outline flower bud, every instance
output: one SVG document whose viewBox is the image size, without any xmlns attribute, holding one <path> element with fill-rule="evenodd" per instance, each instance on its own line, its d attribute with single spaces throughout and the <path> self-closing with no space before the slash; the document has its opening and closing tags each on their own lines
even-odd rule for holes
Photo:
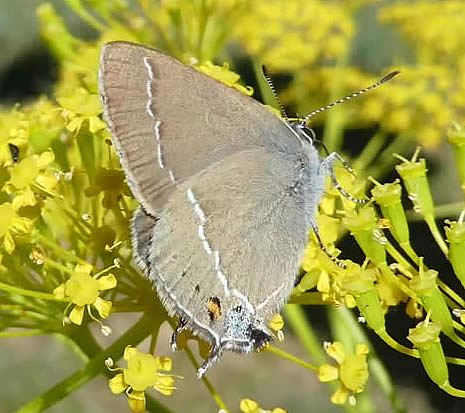
<svg viewBox="0 0 465 413">
<path fill-rule="evenodd" d="M 376 217 L 374 209 L 368 206 L 357 211 L 349 211 L 343 221 L 344 225 L 348 228 L 365 254 L 371 261 L 377 265 L 382 265 L 386 260 L 386 254 L 384 246 L 380 242 L 375 239 Z"/>
<path fill-rule="evenodd" d="M 442 331 L 447 335 L 455 335 L 455 332 L 453 328 L 453 321 L 451 313 L 443 296 L 438 287 L 436 282 L 438 274 L 437 271 L 431 270 L 423 271 L 423 267 L 421 264 L 419 274 L 413 277 L 409 283 L 410 287 L 419 297 L 426 311 L 431 314 L 431 319 L 440 324 Z"/>
<path fill-rule="evenodd" d="M 464 287 L 465 285 L 465 223 L 459 219 L 459 222 L 451 221 L 445 221 L 449 226 L 445 227 L 446 236 L 449 243 L 449 259 L 453 267 L 455 273 L 458 278 Z"/>
<path fill-rule="evenodd" d="M 357 265 L 350 265 L 345 273 L 341 283 L 342 287 L 349 293 L 355 297 L 356 304 L 361 314 L 364 318 L 368 326 L 377 332 L 385 329 L 385 323 L 384 312 L 376 289 L 374 283 L 377 277 L 376 268 L 371 268 L 365 269 Z"/>
<path fill-rule="evenodd" d="M 395 182 L 381 185 L 376 185 L 371 191 L 373 197 L 380 207 L 382 212 L 383 216 L 389 220 L 390 230 L 396 240 L 401 245 L 409 244 L 409 230 L 404 210 L 401 201 L 401 197 L 402 189 L 397 179 Z"/>
<path fill-rule="evenodd" d="M 421 322 L 414 328 L 409 330 L 408 338 L 418 350 L 420 355 L 420 358 L 426 372 L 432 381 L 441 387 L 448 383 L 448 369 L 444 354 L 439 337 L 441 330 L 439 323 L 432 322 L 427 318 Z"/>
<path fill-rule="evenodd" d="M 413 201 L 415 211 L 426 217 L 434 217 L 434 206 L 426 174 L 427 170 L 425 160 L 423 158 L 417 161 L 407 161 L 395 167 L 397 171 L 403 180 L 409 194 L 409 198 Z"/>
<path fill-rule="evenodd" d="M 465 128 L 455 123 L 447 132 L 449 141 L 452 145 L 453 150 L 456 162 L 456 166 L 458 173 L 459 178 L 463 189 L 465 193 Z"/>
</svg>

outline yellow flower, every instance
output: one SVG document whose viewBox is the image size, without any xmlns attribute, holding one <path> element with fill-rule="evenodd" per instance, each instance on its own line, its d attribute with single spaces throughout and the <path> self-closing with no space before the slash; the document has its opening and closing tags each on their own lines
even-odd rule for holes
<svg viewBox="0 0 465 413">
<path fill-rule="evenodd" d="M 270 321 L 268 323 L 268 327 L 269 327 L 274 331 L 278 334 L 277 335 L 278 341 L 283 341 L 284 339 L 284 334 L 282 330 L 284 326 L 284 322 L 283 318 L 280 314 L 276 313 L 272 316 L 272 317 Z"/>
<path fill-rule="evenodd" d="M 408 297 L 400 290 L 398 286 L 393 283 L 390 280 L 383 276 L 378 279 L 376 286 L 377 291 L 383 306 L 386 310 L 392 306 L 397 306 L 399 303 L 407 301 Z"/>
<path fill-rule="evenodd" d="M 13 205 L 17 208 L 24 206 L 31 206 L 36 205 L 37 201 L 33 189 L 40 192 L 49 194 L 55 188 L 57 181 L 54 171 L 47 167 L 54 161 L 54 155 L 52 151 L 46 151 L 39 155 L 35 154 L 22 160 L 13 166 L 10 172 L 10 178 L 5 185 L 5 190 L 10 193 L 14 193 Z"/>
<path fill-rule="evenodd" d="M 241 92 L 249 96 L 253 95 L 253 89 L 249 86 L 244 86 L 239 83 L 240 77 L 238 74 L 229 70 L 229 65 L 225 63 L 221 66 L 215 65 L 210 62 L 206 62 L 206 63 L 195 66 L 194 67 L 198 70 L 217 80 L 226 84 L 227 85 L 235 88 Z"/>
<path fill-rule="evenodd" d="M 46 150 L 51 146 L 53 141 L 59 137 L 63 130 L 64 126 L 64 121 L 60 113 L 60 109 L 50 100 L 43 96 L 24 109 L 27 116 L 30 123 L 29 126 L 29 142 L 35 151 L 42 152 Z"/>
<path fill-rule="evenodd" d="M 95 185 L 88 187 L 85 191 L 86 196 L 94 196 L 103 193 L 102 205 L 109 209 L 117 205 L 119 200 L 123 194 L 128 196 L 131 194 L 129 189 L 125 183 L 125 177 L 123 171 L 119 169 L 99 168 L 97 169 L 95 179 Z"/>
<path fill-rule="evenodd" d="M 341 290 L 338 284 L 337 279 L 342 268 L 335 264 L 321 248 L 314 235 L 312 235 L 311 240 L 306 246 L 301 266 L 306 273 L 312 273 L 312 278 L 316 280 L 316 290 L 322 293 L 321 297 L 324 302 L 340 303 L 342 298 L 341 295 Z M 323 214 L 317 214 L 317 219 L 320 237 L 327 251 L 331 256 L 336 258 L 340 252 L 335 246 L 339 230 L 340 220 Z M 331 201 L 331 196 L 326 196 L 323 201 L 324 206 L 322 208 L 323 212 L 332 212 L 333 204 Z"/>
<path fill-rule="evenodd" d="M 27 145 L 29 137 L 29 122 L 24 114 L 15 107 L 14 109 L 7 113 L 1 113 L 0 120 L 0 165 L 11 165 L 13 161 L 9 145 L 9 143 L 19 148 L 20 150 Z"/>
<path fill-rule="evenodd" d="M 286 410 L 285 410 L 281 408 L 276 408 L 272 410 L 268 410 L 264 409 L 261 408 L 258 403 L 250 399 L 242 399 L 240 403 L 240 408 L 241 412 L 246 413 L 286 413 Z"/>
<path fill-rule="evenodd" d="M 174 385 L 174 376 L 158 372 L 161 371 L 171 371 L 172 365 L 171 359 L 164 357 L 155 357 L 150 354 L 142 353 L 132 346 L 126 346 L 124 353 L 124 358 L 127 362 L 127 368 L 114 370 L 123 370 L 109 381 L 110 390 L 115 394 L 126 392 L 128 399 L 129 406 L 133 412 L 141 412 L 145 410 L 145 391 L 152 387 L 164 395 L 171 395 L 176 388 Z"/>
<path fill-rule="evenodd" d="M 92 94 L 82 87 L 75 89 L 66 91 L 66 94 L 57 98 L 58 102 L 63 109 L 63 115 L 67 124 L 66 126 L 69 131 L 78 133 L 84 121 L 88 120 L 88 128 L 91 133 L 95 133 L 101 130 L 105 129 L 105 124 L 99 117 L 100 113 L 102 112 L 100 100 L 97 94 Z"/>
<path fill-rule="evenodd" d="M 350 396 L 350 403 L 355 405 L 355 399 L 354 395 L 363 391 L 368 378 L 368 367 L 366 359 L 369 351 L 365 344 L 357 344 L 355 354 L 346 354 L 342 344 L 339 341 L 325 346 L 326 353 L 338 363 L 338 367 L 328 364 L 324 364 L 319 367 L 318 377 L 320 381 L 327 382 L 336 380 L 340 380 L 340 385 L 331 398 L 332 403 L 337 404 L 344 404 Z"/>
<path fill-rule="evenodd" d="M 15 250 L 15 243 L 12 235 L 29 233 L 32 228 L 32 221 L 28 218 L 19 216 L 14 204 L 7 202 L 0 205 L 0 240 L 3 239 L 3 245 L 7 253 L 10 254 Z"/>
<path fill-rule="evenodd" d="M 349 42 L 354 32 L 354 28 L 350 15 L 345 8 L 331 2 L 326 2 L 311 0 L 303 2 L 299 0 L 256 0 L 248 4 L 247 12 L 237 18 L 234 33 L 242 42 L 250 55 L 258 56 L 262 62 L 274 70 L 293 71 L 307 67 L 318 60 L 333 59 L 346 53 Z"/>
<path fill-rule="evenodd" d="M 90 275 L 93 268 L 91 264 L 77 264 L 71 277 L 67 281 L 56 288 L 52 293 L 59 298 L 68 298 L 74 306 L 68 316 L 70 321 L 75 324 L 81 325 L 83 320 L 84 312 L 86 308 L 92 318 L 97 321 L 92 315 L 90 307 L 91 305 L 96 308 L 101 318 L 107 318 L 110 313 L 112 305 L 111 301 L 105 300 L 99 296 L 100 292 L 106 290 L 114 288 L 117 283 L 115 276 L 111 274 L 99 277 L 99 273 L 93 276 Z"/>
<path fill-rule="evenodd" d="M 410 5 L 403 4 L 400 2 L 389 7 L 385 7 L 380 14 L 380 18 L 384 22 L 394 23 L 398 24 L 400 31 L 408 38 L 409 42 L 415 45 L 418 56 L 424 59 L 437 59 L 447 62 L 456 60 L 458 56 L 463 55 L 465 38 L 465 34 L 463 30 L 463 20 L 465 17 L 465 4 L 459 0 L 449 0 L 440 2 L 418 1 L 414 2 Z M 432 29 L 424 30 L 426 24 Z"/>
</svg>

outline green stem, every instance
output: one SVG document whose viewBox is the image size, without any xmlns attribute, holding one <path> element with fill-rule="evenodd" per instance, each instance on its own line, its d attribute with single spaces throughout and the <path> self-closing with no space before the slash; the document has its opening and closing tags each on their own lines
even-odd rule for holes
<svg viewBox="0 0 465 413">
<path fill-rule="evenodd" d="M 418 351 L 419 350 L 409 348 L 405 346 L 402 345 L 396 341 L 388 334 L 386 330 L 381 330 L 375 331 L 375 332 L 383 341 L 395 350 L 399 352 L 407 355 L 413 357 L 418 358 L 420 357 Z"/>
<path fill-rule="evenodd" d="M 265 350 L 275 354 L 281 357 L 297 364 L 303 367 L 313 371 L 318 371 L 318 367 L 307 362 L 284 351 L 283 350 L 271 345 L 269 345 L 265 347 Z"/>
<path fill-rule="evenodd" d="M 408 286 L 401 282 L 399 278 L 391 271 L 386 262 L 381 263 L 383 264 L 378 265 L 378 267 L 383 275 L 387 280 L 391 282 L 395 285 L 406 295 L 410 297 L 415 299 L 417 298 L 417 294 L 408 287 Z"/>
<path fill-rule="evenodd" d="M 462 333 L 463 334 L 465 334 L 465 326 L 460 323 L 456 321 L 453 321 L 453 325 L 454 329 Z M 448 302 L 449 308 L 454 308 L 449 305 L 449 304 Z"/>
<path fill-rule="evenodd" d="M 280 105 L 277 101 L 274 95 L 263 74 L 262 66 L 258 59 L 252 57 L 252 64 L 256 81 L 258 85 L 258 89 L 260 93 L 262 101 L 264 104 L 277 109 L 280 110 Z"/>
<path fill-rule="evenodd" d="M 398 413 L 406 413 L 406 408 L 403 402 L 399 396 L 393 383 L 388 370 L 379 358 L 370 342 L 370 341 L 360 323 L 356 320 L 354 314 L 346 307 L 342 306 L 338 308 L 331 308 L 330 311 L 332 316 L 331 319 L 339 319 L 341 324 L 346 330 L 350 330 L 351 335 L 354 342 L 367 344 L 369 348 L 369 356 L 368 361 L 370 372 L 382 390 L 391 402 L 395 412 Z"/>
<path fill-rule="evenodd" d="M 197 56 L 200 62 L 202 62 L 204 58 L 203 49 L 203 44 L 207 26 L 209 14 L 209 10 L 205 0 L 201 0 L 199 8 L 200 8 L 199 13 L 198 21 L 199 27 L 197 42 L 196 48 L 197 50 Z"/>
<path fill-rule="evenodd" d="M 383 131 L 379 131 L 370 139 L 359 156 L 353 161 L 352 168 L 356 171 L 364 171 L 373 161 L 385 143 L 386 139 L 386 135 Z"/>
<path fill-rule="evenodd" d="M 405 153 L 408 148 L 412 146 L 412 140 L 408 136 L 404 135 L 398 135 L 389 145 L 377 158 L 377 162 L 371 167 L 367 171 L 366 175 L 371 176 L 375 178 L 379 178 L 383 176 L 392 169 L 393 165 L 396 163 L 396 159 L 393 156 L 394 153 Z"/>
<path fill-rule="evenodd" d="M 42 335 L 49 334 L 49 332 L 44 330 L 28 330 L 30 331 L 14 332 L 0 332 L 0 337 L 9 337 L 7 338 L 14 337 L 25 337 Z"/>
<path fill-rule="evenodd" d="M 207 389 L 210 393 L 214 399 L 220 409 L 225 409 L 228 413 L 229 411 L 226 405 L 219 394 L 205 375 L 203 375 L 201 380 L 202 380 Z M 200 366 L 194 356 L 190 348 L 187 345 L 184 349 L 191 363 L 197 371 Z M 173 319 L 169 319 L 169 322 L 174 331 L 176 327 L 175 323 Z"/>
<path fill-rule="evenodd" d="M 130 343 L 137 344 L 147 337 L 153 330 L 153 318 L 148 315 L 144 315 L 138 322 L 106 349 L 97 353 L 83 368 L 77 371 L 38 397 L 28 403 L 15 413 L 38 413 L 52 406 L 72 392 L 91 380 L 100 373 L 104 372 L 106 368 L 104 363 L 107 358 L 119 359 L 123 348 Z M 170 413 L 170 411 L 160 404 L 158 412 Z M 92 353 L 98 348 L 94 345 L 88 350 Z"/>
<path fill-rule="evenodd" d="M 446 257 L 448 256 L 448 248 L 437 226 L 434 216 L 430 215 L 424 217 L 425 221 L 429 227 L 430 231 L 439 247 Z"/>
<path fill-rule="evenodd" d="M 412 267 L 408 261 L 400 254 L 389 241 L 386 245 L 386 249 L 391 256 L 400 264 L 407 270 L 413 273 L 417 273 L 416 269 Z M 463 308 L 465 308 L 465 300 L 463 299 L 454 291 L 442 281 L 438 278 L 437 282 L 442 291 L 446 294 L 459 305 Z M 413 261 L 418 264 L 419 258 L 412 249 L 404 245 L 404 250 Z M 453 306 L 448 306 L 452 308 L 456 308 Z"/>
<path fill-rule="evenodd" d="M 37 230 L 34 235 L 39 241 L 57 254 L 57 256 L 64 258 L 69 261 L 85 264 L 87 262 L 78 256 L 63 248 L 57 243 L 51 240 L 47 237 L 43 235 Z"/>
<path fill-rule="evenodd" d="M 437 279 L 437 283 L 440 289 L 452 299 L 455 303 L 463 308 L 465 308 L 465 300 L 461 297 L 453 290 L 449 286 L 439 279 Z M 457 307 L 458 306 L 451 306 L 449 302 L 449 307 L 453 309 Z"/>
<path fill-rule="evenodd" d="M 64 265 L 54 261 L 54 260 L 44 257 L 43 260 L 44 264 L 45 264 L 59 271 L 69 275 L 73 275 L 74 273 L 74 269 L 69 268 Z"/>
<path fill-rule="evenodd" d="M 289 304 L 284 307 L 284 313 L 287 320 L 298 337 L 301 343 L 317 365 L 320 365 L 326 362 L 326 356 L 322 346 L 322 343 L 314 333 L 306 318 L 301 306 L 293 304 Z"/>
<path fill-rule="evenodd" d="M 307 320 L 301 306 L 293 304 L 289 304 L 284 307 L 284 311 L 287 323 L 290 325 L 298 337 L 301 343 L 317 366 L 323 365 L 326 361 L 326 355 L 321 342 L 314 333 L 310 324 Z M 335 391 L 339 383 L 333 381 L 326 383 L 331 390 Z M 351 413 L 354 411 L 348 403 L 344 407 L 346 411 Z"/>
<path fill-rule="evenodd" d="M 65 0 L 66 2 L 73 11 L 92 27 L 98 31 L 103 32 L 106 27 L 102 24 L 93 16 L 88 12 L 82 4 L 80 0 Z"/>
<path fill-rule="evenodd" d="M 64 299 L 58 298 L 52 294 L 36 291 L 24 289 L 0 282 L 0 290 L 6 291 L 13 294 L 19 294 L 23 296 L 33 297 L 35 298 L 63 302 L 69 302 L 69 299 Z"/>
<path fill-rule="evenodd" d="M 416 270 L 402 255 L 388 240 L 385 246 L 386 250 L 389 254 L 393 258 L 406 270 L 410 271 L 411 272 L 417 272 Z"/>
<path fill-rule="evenodd" d="M 323 301 L 321 292 L 308 292 L 300 295 L 292 296 L 288 304 L 316 305 L 323 305 L 328 304 Z"/>
<path fill-rule="evenodd" d="M 436 219 L 447 218 L 455 217 L 459 215 L 464 208 L 464 202 L 455 202 L 457 203 L 452 203 L 435 206 L 435 215 Z M 424 218 L 412 209 L 407 211 L 406 210 L 406 215 L 409 222 L 415 222 L 422 221 Z"/>
<path fill-rule="evenodd" d="M 439 387 L 447 393 L 452 395 L 456 397 L 465 398 L 465 390 L 458 389 L 452 386 L 448 383 L 447 383 Z"/>
<path fill-rule="evenodd" d="M 329 110 L 326 116 L 326 120 L 324 130 L 323 141 L 330 150 L 332 152 L 340 152 L 342 145 L 345 115 L 340 104 Z M 343 81 L 345 75 L 345 71 L 349 58 L 349 53 L 343 53 L 338 58 L 336 64 L 337 75 L 332 83 L 330 90 L 330 102 L 334 102 L 342 97 Z"/>
<path fill-rule="evenodd" d="M 204 374 L 201 379 L 209 392 L 214 399 L 220 409 L 223 409 L 227 411 L 225 412 L 230 412 L 226 405 L 216 390 L 208 379 L 205 374 Z M 195 369 L 198 370 L 200 366 L 199 365 L 194 356 L 190 348 L 186 347 L 184 350 Z"/>
<path fill-rule="evenodd" d="M 446 362 L 452 364 L 463 366 L 465 366 L 465 359 L 462 359 L 454 357 L 445 357 Z"/>
</svg>

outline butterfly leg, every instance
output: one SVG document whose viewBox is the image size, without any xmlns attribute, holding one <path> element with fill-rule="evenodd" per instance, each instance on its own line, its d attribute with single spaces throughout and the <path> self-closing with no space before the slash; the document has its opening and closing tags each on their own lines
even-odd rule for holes
<svg viewBox="0 0 465 413">
<path fill-rule="evenodd" d="M 178 324 L 171 337 L 170 341 L 170 345 L 173 351 L 177 351 L 178 349 L 177 342 L 177 338 L 180 333 L 186 329 L 187 322 L 183 319 L 181 317 Z"/>
<path fill-rule="evenodd" d="M 346 265 L 340 260 L 336 257 L 332 256 L 326 248 L 320 237 L 318 226 L 316 222 L 312 221 L 311 224 L 313 232 L 315 235 L 320 248 L 328 257 L 330 260 L 340 267 L 345 269 Z"/>
<path fill-rule="evenodd" d="M 198 378 L 202 378 L 202 377 L 209 368 L 218 360 L 221 355 L 222 351 L 222 345 L 221 347 L 218 343 L 214 343 L 212 347 L 210 353 L 208 357 L 197 371 L 197 376 Z"/>
<path fill-rule="evenodd" d="M 361 199 L 353 197 L 344 190 L 338 182 L 334 172 L 334 163 L 336 160 L 340 161 L 346 170 L 355 176 L 355 174 L 353 170 L 345 160 L 337 153 L 333 152 L 325 158 L 322 162 L 322 166 L 326 169 L 329 176 L 335 189 L 336 189 L 346 198 L 350 200 L 355 203 L 364 204 L 369 201 L 366 199 Z"/>
</svg>

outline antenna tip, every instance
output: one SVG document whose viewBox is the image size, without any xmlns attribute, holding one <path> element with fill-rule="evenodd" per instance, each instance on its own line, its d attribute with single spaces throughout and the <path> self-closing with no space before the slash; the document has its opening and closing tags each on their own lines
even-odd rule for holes
<svg viewBox="0 0 465 413">
<path fill-rule="evenodd" d="M 262 72 L 266 78 L 268 76 L 268 72 L 265 65 L 262 64 L 261 66 Z"/>
<path fill-rule="evenodd" d="M 381 84 L 386 82 L 390 80 L 399 74 L 400 74 L 400 71 L 397 70 L 390 73 L 380 80 L 382 81 L 378 82 Z"/>
</svg>

